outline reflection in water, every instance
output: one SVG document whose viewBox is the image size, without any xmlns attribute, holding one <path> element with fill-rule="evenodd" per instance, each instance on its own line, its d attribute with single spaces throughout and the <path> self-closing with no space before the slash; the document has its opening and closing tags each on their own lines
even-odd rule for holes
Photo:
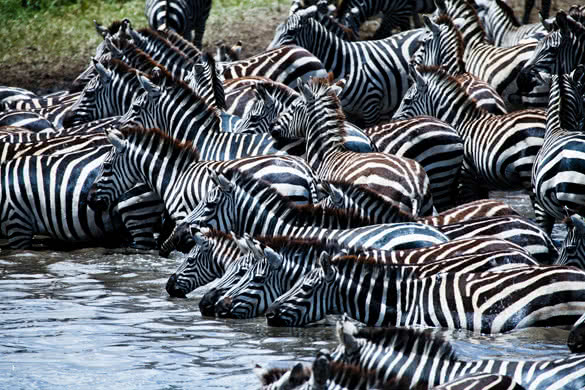
<svg viewBox="0 0 585 390">
<path fill-rule="evenodd" d="M 180 255 L 170 259 L 159 258 L 155 253 L 94 248 L 68 252 L 42 251 L 0 251 L 0 389 L 132 389 L 257 388 L 259 383 L 251 371 L 255 364 L 285 366 L 294 361 L 311 362 L 317 350 L 336 347 L 334 327 L 321 325 L 304 329 L 268 328 L 263 317 L 252 320 L 219 320 L 200 317 L 197 303 L 206 290 L 197 290 L 186 299 L 170 299 L 164 289 L 166 279 L 180 263 Z M 564 356 L 568 351 L 565 345 L 567 330 L 552 329 L 529 329 L 496 336 L 471 335 L 464 331 L 435 331 L 452 340 L 459 354 L 471 358 L 484 357 L 519 358 Z M 333 325 L 336 317 L 329 317 L 328 323 Z"/>
</svg>

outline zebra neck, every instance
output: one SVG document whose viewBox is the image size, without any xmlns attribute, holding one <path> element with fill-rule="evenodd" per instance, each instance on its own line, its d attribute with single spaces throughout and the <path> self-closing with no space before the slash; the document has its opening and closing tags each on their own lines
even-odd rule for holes
<svg viewBox="0 0 585 390">
<path fill-rule="evenodd" d="M 306 159 L 313 170 L 317 175 L 321 177 L 329 167 L 333 166 L 338 152 L 345 152 L 346 150 L 343 145 L 344 135 L 343 122 L 340 118 L 340 107 L 333 102 L 329 102 L 327 106 L 321 105 L 317 102 L 317 109 L 309 113 L 310 125 L 307 131 L 306 140 Z"/>
<path fill-rule="evenodd" d="M 490 114 L 478 108 L 473 100 L 464 92 L 463 88 L 451 88 L 442 92 L 440 95 L 435 97 L 433 106 L 434 112 L 430 114 L 440 119 L 454 127 L 459 132 L 460 136 L 464 136 L 466 131 L 467 124 L 472 121 L 488 118 Z"/>
<path fill-rule="evenodd" d="M 479 44 L 483 44 L 487 43 L 485 32 L 474 9 L 468 4 L 466 0 L 447 0 L 447 13 L 452 20 L 455 20 L 461 18 L 464 22 L 460 29 L 464 42 L 466 53 L 470 48 Z"/>
<path fill-rule="evenodd" d="M 308 50 L 320 60 L 326 70 L 333 73 L 335 78 L 344 77 L 351 69 L 351 65 L 347 64 L 351 51 L 351 47 L 349 43 L 337 37 L 315 20 L 311 18 L 309 22 L 303 29 L 303 34 L 299 43 L 303 47 Z"/>
</svg>

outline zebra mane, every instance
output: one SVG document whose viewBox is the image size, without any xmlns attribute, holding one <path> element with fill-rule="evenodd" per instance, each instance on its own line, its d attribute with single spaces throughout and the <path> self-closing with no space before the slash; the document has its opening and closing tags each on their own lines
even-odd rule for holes
<svg viewBox="0 0 585 390">
<path fill-rule="evenodd" d="M 405 212 L 395 205 L 389 202 L 382 196 L 377 192 L 373 190 L 365 184 L 358 184 L 350 182 L 340 181 L 329 181 L 329 184 L 342 189 L 345 194 L 355 192 L 366 195 L 369 198 L 373 199 L 374 202 L 378 204 L 385 204 L 389 207 L 396 209 L 396 212 L 402 219 L 414 222 L 416 219 L 411 215 Z"/>
<path fill-rule="evenodd" d="M 346 118 L 343 112 L 341 103 L 339 97 L 332 91 L 327 91 L 333 82 L 333 75 L 330 71 L 327 77 L 321 78 L 311 78 L 310 88 L 317 98 L 323 102 L 327 109 L 330 104 L 334 107 L 336 118 L 335 116 L 336 124 L 336 132 L 334 137 L 330 137 L 329 141 L 332 141 L 345 148 L 344 143 L 344 139 L 347 135 L 344 122 Z"/>
<path fill-rule="evenodd" d="M 394 269 L 398 269 L 406 267 L 412 267 L 412 264 L 408 264 L 390 263 L 386 262 L 383 258 L 377 258 L 371 257 L 359 252 L 360 251 L 355 251 L 350 254 L 333 257 L 330 262 L 337 267 L 342 268 L 345 266 L 350 266 L 357 264 L 367 266 L 379 267 L 383 266 L 387 269 L 393 268 Z"/>
<path fill-rule="evenodd" d="M 192 43 L 176 32 L 168 28 L 164 30 L 166 38 L 174 47 L 178 46 L 178 43 L 187 47 L 193 52 L 201 54 L 201 50 L 199 49 Z M 195 58 L 191 59 L 195 61 Z"/>
<path fill-rule="evenodd" d="M 152 76 L 144 72 L 139 69 L 133 68 L 123 61 L 115 58 L 110 58 L 102 63 L 106 68 L 116 73 L 121 77 L 127 74 L 133 75 L 135 76 L 139 74 L 143 76 L 152 81 Z"/>
<path fill-rule="evenodd" d="M 446 25 L 449 31 L 453 33 L 455 37 L 456 43 L 456 48 L 457 64 L 459 69 L 465 69 L 464 54 L 465 47 L 463 37 L 461 32 L 453 22 L 451 18 L 445 14 L 441 14 L 435 21 L 436 24 L 442 25 Z"/>
<path fill-rule="evenodd" d="M 146 37 L 147 39 L 159 42 L 170 50 L 179 57 L 184 59 L 187 62 L 192 64 L 194 60 L 187 57 L 187 56 L 166 38 L 164 37 L 156 31 L 149 28 L 144 28 L 139 30 L 138 29 L 138 33 Z"/>
<path fill-rule="evenodd" d="M 468 101 L 473 105 L 475 109 L 487 113 L 485 109 L 477 105 L 477 100 L 469 95 L 460 81 L 456 78 L 448 74 L 443 68 L 439 66 L 429 65 L 417 65 L 416 69 L 421 73 L 428 74 L 436 76 L 440 83 L 445 83 L 454 85 L 457 91 L 466 96 Z"/>
<path fill-rule="evenodd" d="M 145 52 L 140 49 L 131 41 L 127 39 L 123 38 L 118 38 L 116 39 L 112 39 L 112 42 L 120 49 L 126 51 L 131 51 L 133 56 L 137 59 L 136 69 L 148 74 L 155 68 L 163 67 L 155 61 Z"/>
<path fill-rule="evenodd" d="M 386 349 L 391 348 L 395 351 L 401 351 L 405 356 L 414 353 L 420 356 L 424 356 L 426 351 L 430 351 L 430 356 L 426 356 L 432 359 L 437 356 L 444 360 L 458 361 L 459 359 L 451 344 L 446 340 L 440 337 L 435 336 L 420 330 L 408 328 L 376 328 L 371 327 L 359 329 L 353 337 L 364 339 L 370 342 Z"/>
<path fill-rule="evenodd" d="M 304 239 L 300 238 L 296 239 L 292 239 L 287 236 L 261 236 L 254 239 L 256 239 L 277 252 L 288 250 L 295 252 L 301 250 L 305 250 L 308 246 L 319 252 L 326 251 L 335 251 L 341 248 L 334 242 L 328 242 L 326 238 L 320 239 Z"/>
<path fill-rule="evenodd" d="M 107 28 L 108 32 L 112 35 L 113 35 L 119 32 L 120 28 L 121 28 L 125 21 L 123 20 L 114 20 Z"/>
<path fill-rule="evenodd" d="M 270 198 L 275 200 L 289 210 L 289 214 L 292 213 L 297 218 L 299 223 L 307 225 L 313 224 L 314 221 L 322 217 L 331 217 L 336 218 L 342 222 L 351 222 L 355 225 L 364 226 L 372 225 L 374 223 L 369 219 L 363 218 L 356 214 L 346 212 L 341 210 L 330 208 L 325 208 L 321 206 L 310 204 L 302 205 L 298 205 L 294 203 L 287 197 L 278 192 L 265 181 L 254 177 L 250 174 L 245 172 L 239 172 L 239 176 L 236 181 L 238 187 L 244 191 L 248 191 L 247 185 L 252 184 L 255 188 L 259 186 L 262 187 L 262 192 L 269 194 Z"/>
<path fill-rule="evenodd" d="M 512 23 L 512 25 L 516 27 L 520 27 L 521 25 L 517 18 L 516 17 L 512 8 L 502 0 L 495 0 L 495 1 L 497 5 L 503 12 L 507 20 Z"/>
<path fill-rule="evenodd" d="M 127 139 L 132 137 L 140 139 L 150 137 L 156 140 L 152 143 L 155 145 L 159 145 L 160 151 L 172 150 L 180 154 L 184 154 L 190 158 L 194 162 L 200 161 L 199 154 L 191 141 L 181 142 L 170 136 L 157 128 L 144 128 L 140 126 L 122 127 L 121 132 Z M 164 155 L 163 151 L 160 155 Z"/>
</svg>

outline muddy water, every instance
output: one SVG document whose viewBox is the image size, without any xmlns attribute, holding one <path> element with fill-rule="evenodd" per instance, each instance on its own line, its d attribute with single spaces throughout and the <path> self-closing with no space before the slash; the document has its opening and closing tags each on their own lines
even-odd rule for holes
<svg viewBox="0 0 585 390">
<path fill-rule="evenodd" d="M 94 248 L 68 252 L 46 251 L 0 251 L 0 389 L 193 389 L 258 388 L 258 382 L 252 371 L 255 364 L 282 366 L 298 361 L 310 362 L 318 349 L 335 347 L 334 317 L 330 317 L 327 324 L 301 329 L 279 329 L 267 327 L 263 318 L 245 321 L 201 318 L 197 304 L 205 290 L 197 290 L 186 299 L 170 299 L 164 290 L 166 279 L 178 265 L 181 256 L 164 259 L 151 252 L 142 252 Z M 563 356 L 568 353 L 565 343 L 568 331 L 556 328 L 524 330 L 503 335 L 490 336 L 474 335 L 461 331 L 438 331 L 452 340 L 459 353 L 466 358 L 489 357 L 518 358 Z"/>
</svg>

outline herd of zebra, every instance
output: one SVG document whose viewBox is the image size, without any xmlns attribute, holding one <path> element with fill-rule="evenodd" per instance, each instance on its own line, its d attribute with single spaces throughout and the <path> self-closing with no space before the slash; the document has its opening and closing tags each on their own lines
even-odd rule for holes
<svg viewBox="0 0 585 390">
<path fill-rule="evenodd" d="M 240 60 L 240 47 L 219 47 L 214 56 L 200 50 L 211 0 L 147 0 L 146 13 L 151 28 L 135 29 L 127 19 L 95 27 L 103 38 L 87 68 L 76 79 L 71 90 L 43 96 L 18 88 L 0 88 L 0 236 L 12 250 L 32 247 L 38 234 L 62 243 L 129 245 L 139 249 L 158 249 L 163 257 L 175 250 L 188 253 L 165 287 L 171 297 L 183 297 L 205 284 L 209 288 L 199 304 L 202 315 L 237 318 L 266 317 L 269 326 L 302 326 L 324 319 L 327 314 L 344 314 L 338 325 L 339 346 L 334 352 L 320 351 L 310 369 L 299 364 L 288 370 L 257 370 L 265 388 L 530 389 L 581 389 L 585 388 L 585 6 L 575 6 L 550 18 L 544 13 L 541 23 L 520 25 L 503 0 L 346 0 L 338 7 L 323 0 L 309 4 L 296 0 L 265 52 Z M 573 326 L 567 343 L 572 352 L 562 359 L 530 361 L 488 360 L 467 361 L 458 357 L 448 342 L 411 327 L 437 327 L 492 334 L 530 326 Z M 530 195 L 537 218 L 529 220 L 504 203 L 489 199 L 489 190 L 524 190 Z M 360 25 L 380 13 L 384 14 L 374 40 L 360 40 Z M 549 238 L 555 220 L 563 220 L 569 229 L 560 249 Z M 369 327 L 356 329 L 355 320 Z"/>
</svg>

